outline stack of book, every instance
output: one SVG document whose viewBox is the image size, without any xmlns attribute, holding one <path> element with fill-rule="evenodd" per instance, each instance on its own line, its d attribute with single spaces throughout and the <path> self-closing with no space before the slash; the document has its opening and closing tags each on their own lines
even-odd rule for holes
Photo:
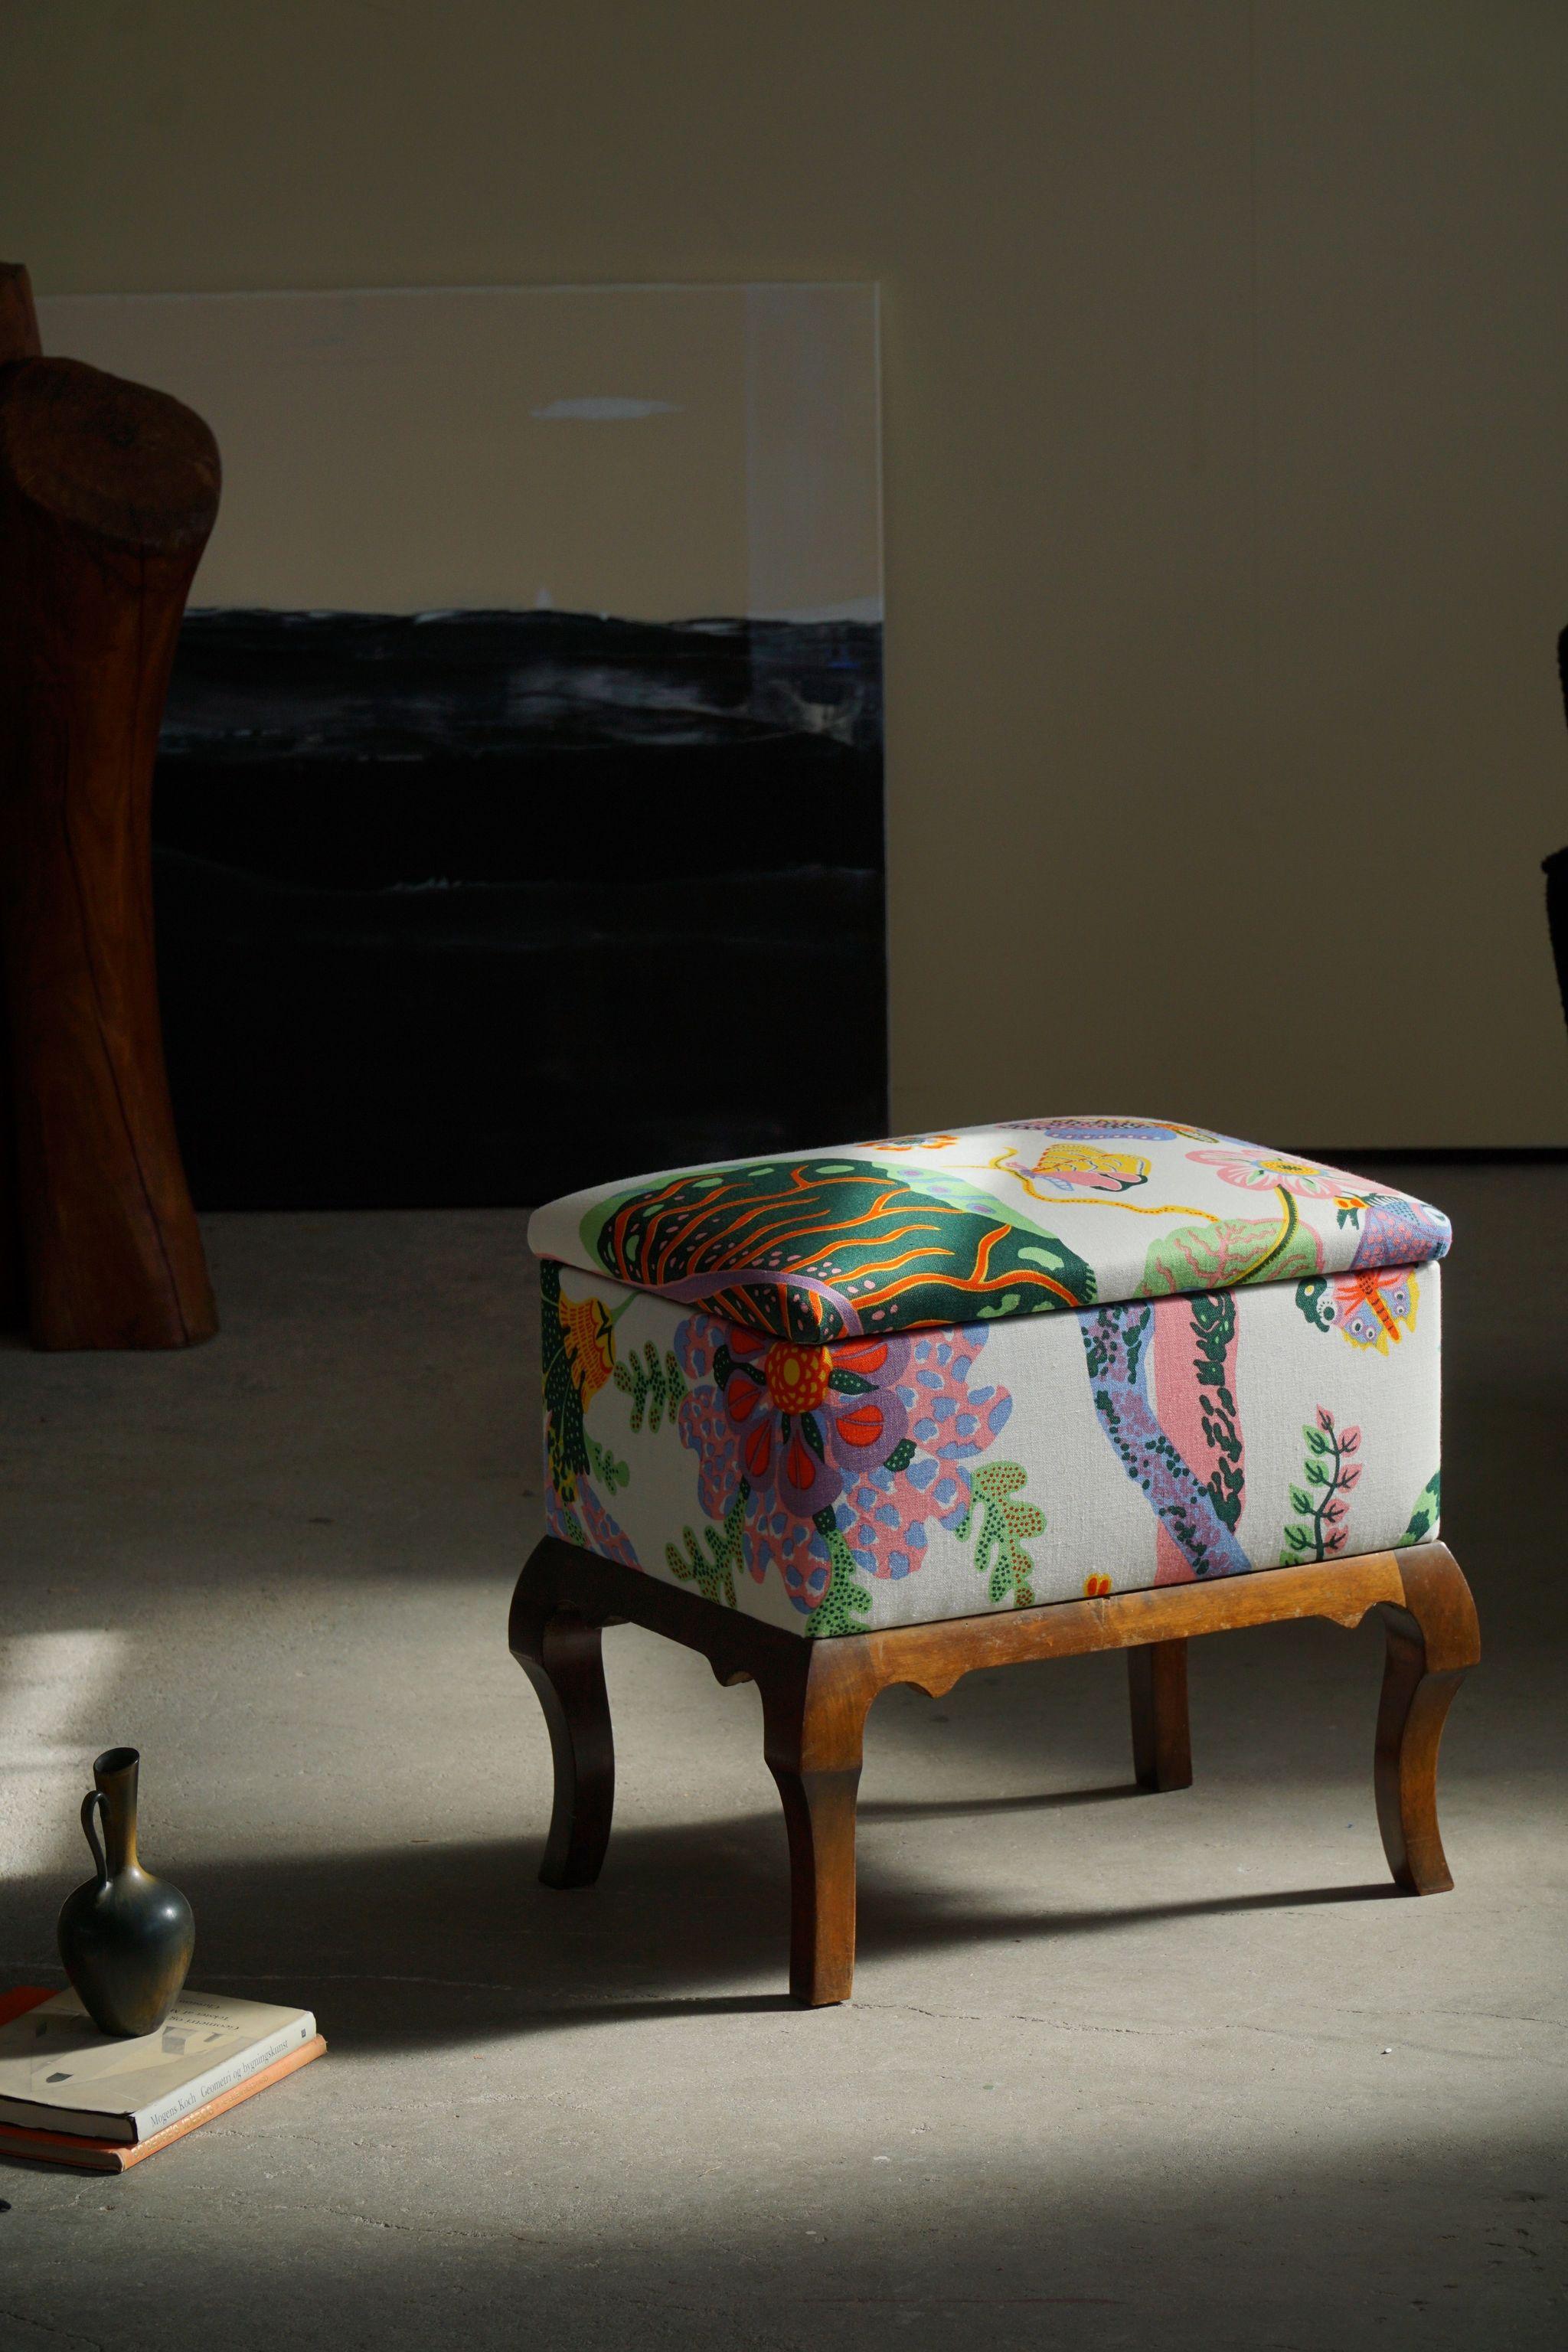
<svg viewBox="0 0 1568 2352">
<path fill-rule="evenodd" d="M 96 2172 L 121 2172 L 313 2061 L 326 2048 L 310 2011 L 184 1991 L 158 2032 L 135 2038 L 106 2036 L 91 2024 L 75 1993 L 25 1987 L 0 1996 L 0 2153 Z"/>
</svg>

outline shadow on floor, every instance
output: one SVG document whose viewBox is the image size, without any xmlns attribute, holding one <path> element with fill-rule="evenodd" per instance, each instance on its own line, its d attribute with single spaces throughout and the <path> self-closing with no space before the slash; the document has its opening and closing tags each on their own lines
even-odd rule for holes
<svg viewBox="0 0 1568 2352">
<path fill-rule="evenodd" d="M 485 1842 L 429 1844 L 194 1866 L 180 1873 L 199 1925 L 193 1983 L 313 2006 L 339 2046 L 416 2050 L 563 2027 L 784 2008 L 788 1942 L 787 1875 L 782 1821 L 762 1813 L 706 1824 L 617 1831 L 600 1885 L 561 1893 L 537 1882 L 538 1846 Z M 1163 1921 L 1397 1897 L 1393 1883 L 1286 1889 L 1089 1909 L 1009 1906 L 993 1884 L 964 1892 L 895 1873 L 873 1855 L 862 1854 L 859 1888 L 860 1957 L 1118 1934 Z M 6 1948 L 25 1949 L 19 1924 L 49 1917 L 59 1889 L 54 1879 L 7 1890 L 0 1925 L 13 1921 Z M 884 1816 L 1012 1810 L 1015 1800 L 994 1806 L 881 1806 Z M 1130 1792 L 1079 1791 L 1070 1802 Z"/>
<path fill-rule="evenodd" d="M 161 2158 L 163 2189 L 135 2177 L 142 2230 L 103 2252 L 74 2214 L 69 2257 L 41 2282 L 8 2281 L 7 2298 L 37 2313 L 10 2342 L 110 2340 L 145 2352 L 221 2341 L 234 2352 L 267 2352 L 279 2345 L 428 2352 L 431 2346 L 544 2344 L 566 2352 L 960 2352 L 980 2340 L 993 2352 L 1098 2352 L 1157 2344 L 1163 2352 L 1318 2352 L 1319 2347 L 1557 2352 L 1561 2152 L 1541 2125 L 1524 2120 L 1493 2132 L 1461 2112 L 1443 2137 L 1411 2147 L 1394 2128 L 1347 2136 L 1329 2151 L 1228 2144 L 1194 2131 L 1182 2164 L 1153 2171 L 1120 2140 L 1099 2158 L 1072 2139 L 1004 2169 L 970 2158 L 950 2162 L 877 2137 L 843 2176 L 842 2209 L 824 2217 L 785 2166 L 769 2200 L 735 2187 L 704 2202 L 705 2180 L 669 2168 L 656 2230 L 585 2200 L 546 2228 L 532 2209 L 524 2126 L 510 2109 L 506 2124 L 479 2143 L 483 2161 L 502 2170 L 511 2206 L 506 2223 L 464 2227 L 456 2256 L 447 2254 L 426 2207 L 428 2183 L 401 2150 L 389 2176 L 318 2180 L 315 2211 L 293 2209 L 236 2263 L 231 2213 L 200 2230 L 176 2198 L 170 2173 L 191 2183 L 196 2156 Z M 153 2214 L 180 2235 L 177 2270 L 126 2274 Z"/>
<path fill-rule="evenodd" d="M 1109 1787 L 1061 1791 L 1026 1792 L 1005 1797 L 972 1797 L 926 1801 L 862 1800 L 857 1808 L 860 1822 L 985 1816 L 1078 1807 L 1136 1798 L 1145 1793 L 1135 1781 Z"/>
</svg>

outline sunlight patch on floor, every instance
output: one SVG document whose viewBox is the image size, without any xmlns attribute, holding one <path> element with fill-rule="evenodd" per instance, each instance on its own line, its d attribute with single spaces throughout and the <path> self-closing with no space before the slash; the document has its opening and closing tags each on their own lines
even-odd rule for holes
<svg viewBox="0 0 1568 2352">
<path fill-rule="evenodd" d="M 67 1866 L 73 1847 L 79 1847 L 84 1877 L 90 1859 L 77 1824 L 80 1801 L 91 1783 L 91 1758 L 110 1743 L 103 1730 L 126 1645 L 123 1634 L 101 1629 L 82 1629 L 16 1635 L 0 1639 L 0 1872 L 7 1876 Z"/>
</svg>

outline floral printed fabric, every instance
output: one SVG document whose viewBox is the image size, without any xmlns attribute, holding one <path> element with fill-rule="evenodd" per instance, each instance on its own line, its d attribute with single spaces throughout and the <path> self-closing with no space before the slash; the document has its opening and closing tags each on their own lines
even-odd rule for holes
<svg viewBox="0 0 1568 2352">
<path fill-rule="evenodd" d="M 1382 1329 L 1380 1274 L 1441 1257 L 1449 1246 L 1447 1220 L 1426 1203 L 1343 1171 L 1187 1126 L 1133 1118 L 1070 1115 L 671 1171 L 563 1198 L 534 1213 L 529 1240 L 538 1255 L 648 1292 L 679 1308 L 805 1347 L 945 1327 L 983 1327 L 1143 1299 L 1302 1281 L 1320 1284 L 1324 1329 L 1340 1315 Z M 1363 1286 L 1353 1300 L 1342 1285 L 1354 1276 Z"/>
<path fill-rule="evenodd" d="M 802 1634 L 818 1637 L 1352 1555 L 1430 1538 L 1437 1529 L 1440 1276 L 1436 1261 L 1324 1276 L 1302 1258 L 1295 1277 L 1270 1284 L 1100 1301 L 1070 1312 L 811 1342 L 769 1335 L 551 1260 L 542 1265 L 547 1521 L 557 1536 Z"/>
</svg>

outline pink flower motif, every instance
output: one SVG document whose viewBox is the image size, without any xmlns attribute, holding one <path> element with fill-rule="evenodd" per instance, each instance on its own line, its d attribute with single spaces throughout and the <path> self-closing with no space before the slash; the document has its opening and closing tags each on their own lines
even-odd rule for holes
<svg viewBox="0 0 1568 2352">
<path fill-rule="evenodd" d="M 734 1328 L 715 1368 L 723 1373 L 723 1408 L 737 1436 L 743 1473 L 753 1492 L 808 1521 L 836 1502 L 850 1475 L 888 1459 L 906 1434 L 907 1412 L 901 1391 L 886 1380 L 894 1342 L 881 1339 L 845 1340 L 829 1347 L 776 1339 Z"/>
<path fill-rule="evenodd" d="M 828 1590 L 832 1573 L 826 1541 L 814 1524 L 776 1505 L 770 1508 L 752 1504 L 756 1513 L 751 1553 L 752 1574 L 758 1582 L 764 1581 L 769 1559 L 776 1562 L 789 1597 L 797 1609 L 806 1613 L 817 1607 Z"/>
<path fill-rule="evenodd" d="M 593 1551 L 639 1571 L 642 1566 L 626 1535 L 598 1497 L 585 1475 L 578 1474 L 576 1512 Z M 558 1496 L 552 1482 L 547 1481 L 545 1499 L 547 1527 L 552 1535 L 575 1544 L 582 1539 L 572 1524 L 572 1514 Z"/>
<path fill-rule="evenodd" d="M 909 1413 L 908 1434 L 917 1447 L 946 1462 L 966 1459 L 984 1450 L 1001 1432 L 1013 1411 L 1010 1392 L 994 1385 L 970 1389 L 969 1377 L 986 1336 L 983 1329 L 960 1327 L 909 1334 L 902 1342 L 901 1361 L 895 1376 L 896 1392 Z"/>
<path fill-rule="evenodd" d="M 969 1481 L 964 1472 L 943 1469 L 927 1457 L 915 1465 L 924 1477 L 881 1469 L 855 1483 L 838 1505 L 836 1513 L 839 1528 L 863 1573 L 898 1580 L 921 1567 L 928 1544 L 927 1518 L 936 1517 L 945 1524 L 954 1523 L 969 1502 Z"/>
<path fill-rule="evenodd" d="M 952 1528 L 970 1506 L 969 1473 L 959 1465 L 987 1448 L 1011 1416 L 1012 1395 L 1000 1387 L 970 1388 L 969 1376 L 985 1335 L 971 1331 L 939 1329 L 908 1336 L 897 1391 L 909 1412 L 909 1435 L 919 1451 L 906 1466 L 871 1468 L 849 1486 L 835 1515 L 858 1566 L 866 1573 L 897 1580 L 920 1569 L 927 1548 L 929 1519 Z"/>
<path fill-rule="evenodd" d="M 1282 1190 L 1302 1198 L 1339 1199 L 1348 1192 L 1360 1196 L 1360 1181 L 1348 1173 L 1283 1156 L 1272 1156 L 1235 1149 L 1189 1150 L 1186 1156 L 1191 1160 L 1214 1166 L 1223 1181 L 1247 1189 Z"/>
<path fill-rule="evenodd" d="M 634 1569 L 640 1569 L 641 1565 L 628 1538 L 587 1482 L 579 1477 L 579 1498 L 583 1521 L 590 1540 L 590 1548 L 596 1553 Z"/>
<path fill-rule="evenodd" d="M 715 1360 L 731 1337 L 730 1327 L 714 1318 L 695 1315 L 680 1323 L 675 1339 L 677 1356 L 690 1385 L 677 1412 L 677 1425 L 683 1444 L 697 1454 L 699 1465 L 699 1497 L 702 1510 L 721 1524 L 742 1477 L 739 1433 L 723 1410 L 723 1401 L 713 1383 Z"/>
<path fill-rule="evenodd" d="M 986 1450 L 1011 1415 L 1012 1397 L 999 1385 L 970 1386 L 970 1376 L 987 1335 L 984 1329 L 945 1328 L 809 1348 L 693 1316 L 677 1332 L 676 1350 L 692 1385 L 679 1410 L 676 1423 L 683 1444 L 696 1453 L 701 1508 L 721 1522 L 745 1482 L 751 1571 L 761 1581 L 770 1560 L 776 1563 L 792 1602 L 805 1613 L 818 1606 L 831 1584 L 832 1566 L 822 1522 L 829 1511 L 863 1573 L 899 1579 L 922 1565 L 931 1520 L 954 1526 L 970 1503 L 967 1461 Z"/>
<path fill-rule="evenodd" d="M 676 1352 L 689 1381 L 696 1382 L 712 1380 L 714 1363 L 719 1349 L 727 1344 L 731 1336 L 730 1326 L 715 1318 L 695 1314 L 682 1321 L 676 1334 Z"/>
<path fill-rule="evenodd" d="M 678 1407 L 677 1424 L 682 1443 L 699 1457 L 699 1497 L 701 1508 L 714 1520 L 721 1522 L 742 1475 L 739 1433 L 726 1413 L 717 1391 L 708 1384 L 689 1391 Z"/>
</svg>

